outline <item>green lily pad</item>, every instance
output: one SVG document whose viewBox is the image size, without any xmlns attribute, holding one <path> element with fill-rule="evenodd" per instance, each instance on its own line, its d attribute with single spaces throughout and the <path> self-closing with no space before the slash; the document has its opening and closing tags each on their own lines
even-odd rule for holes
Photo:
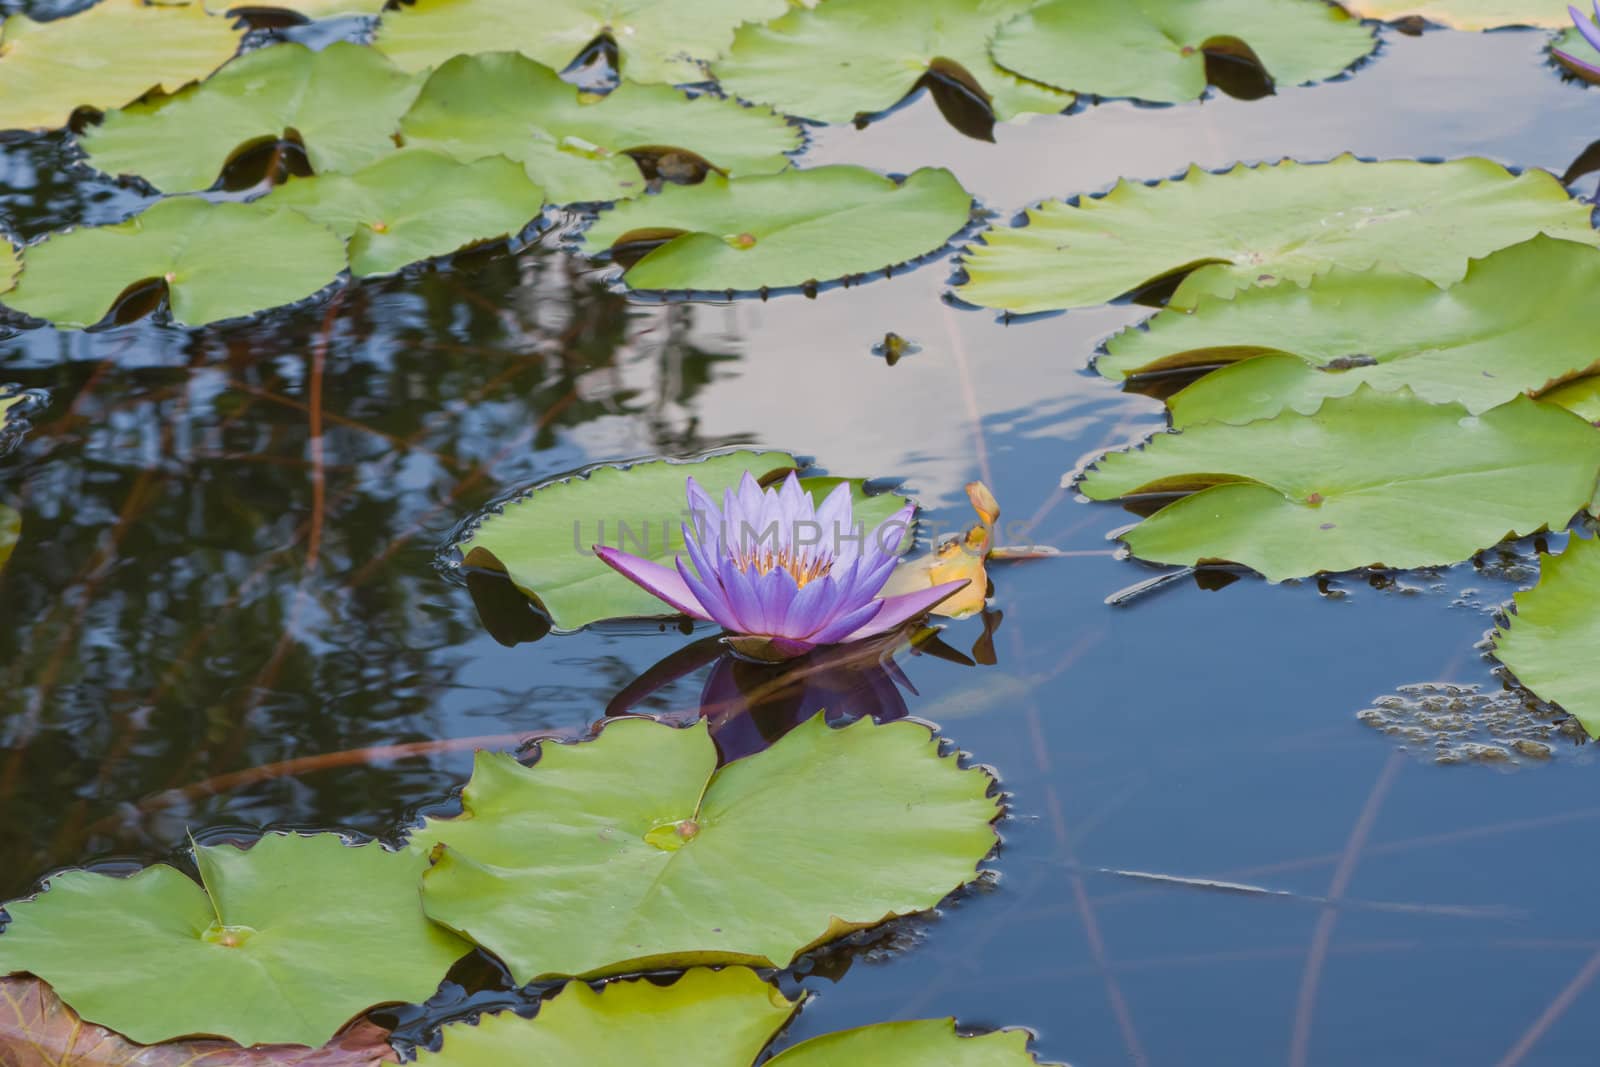
<svg viewBox="0 0 1600 1067">
<path fill-rule="evenodd" d="M 54 875 L 45 893 L 7 906 L 12 922 L 0 936 L 0 973 L 29 972 L 43 979 L 82 1017 L 146 1044 L 195 1035 L 225 1036 L 243 1045 L 281 1043 L 322 1046 L 350 1019 L 379 1004 L 427 999 L 468 946 L 421 915 L 416 887 L 426 861 L 413 852 L 391 852 L 376 843 L 353 848 L 337 834 L 267 834 L 246 851 L 227 845 L 194 847 L 201 884 L 169 865 L 156 865 L 125 878 L 78 870 Z"/>
<path fill-rule="evenodd" d="M 429 79 L 401 126 L 406 144 L 434 148 L 466 160 L 501 154 L 525 164 L 530 175 L 555 203 L 599 202 L 640 195 L 647 187 L 635 155 L 657 160 L 675 153 L 686 162 L 703 161 L 727 174 L 765 174 L 784 170 L 803 143 L 799 131 L 774 112 L 707 95 L 693 98 L 668 86 L 624 83 L 605 97 L 595 97 L 562 80 L 555 71 L 513 51 L 458 57 L 445 63 Z"/>
<path fill-rule="evenodd" d="M 592 546 L 600 542 L 666 564 L 684 549 L 680 528 L 686 517 L 685 482 L 691 474 L 716 499 L 737 484 L 747 470 L 763 481 L 799 465 L 794 456 L 776 452 L 735 451 L 690 463 L 667 461 L 638 462 L 626 467 L 604 465 L 539 486 L 488 518 L 458 547 L 472 565 L 497 565 L 523 593 L 540 603 L 556 627 L 570 631 L 604 619 L 668 616 L 668 607 L 592 555 Z M 852 483 L 855 520 L 871 529 L 908 503 L 894 493 L 866 497 L 859 479 Z M 838 483 L 837 479 L 810 477 L 800 483 L 818 501 Z"/>
<path fill-rule="evenodd" d="M 1566 0 L 1342 0 L 1342 6 L 1359 18 L 1393 20 L 1409 16 L 1418 16 L 1431 22 L 1461 30 L 1482 30 L 1513 26 L 1526 26 L 1551 29 L 1569 26 Z"/>
<path fill-rule="evenodd" d="M 978 305 L 1024 313 L 1098 305 L 1157 281 L 1190 272 L 1169 303 L 1190 307 L 1204 293 L 1227 296 L 1249 285 L 1306 281 L 1337 266 L 1362 270 L 1379 262 L 1447 286 L 1463 278 L 1470 260 L 1541 234 L 1596 245 L 1600 239 L 1589 223 L 1590 206 L 1572 199 L 1554 176 L 1536 169 L 1515 176 L 1496 163 L 1476 158 L 1433 164 L 1410 161 L 1363 162 L 1348 154 L 1326 164 L 1240 165 L 1220 174 L 1191 168 L 1184 178 L 1150 185 L 1123 181 L 1105 195 L 1076 202 L 1050 201 L 1028 212 L 1028 226 L 992 231 L 964 257 L 969 280 L 956 293 Z"/>
<path fill-rule="evenodd" d="M 751 1067 L 799 1006 L 747 968 L 694 968 L 665 988 L 642 978 L 611 981 L 597 991 L 580 982 L 569 983 L 530 1019 L 507 1011 L 484 1016 L 474 1024 L 456 1022 L 442 1027 L 439 1052 L 419 1051 L 418 1067 L 500 1067 L 510 1063 L 609 1064 L 649 1067 L 694 1064 L 698 1067 Z M 893 1022 L 823 1035 L 791 1047 L 766 1062 L 771 1067 L 837 1067 L 844 1064 L 903 1067 L 1036 1067 L 1025 1031 L 1007 1030 L 974 1036 L 959 1036 L 952 1019 Z"/>
<path fill-rule="evenodd" d="M 201 85 L 107 114 L 103 123 L 85 133 L 82 143 L 90 164 L 106 173 L 140 176 L 160 191 L 177 192 L 210 189 L 229 162 L 250 148 L 284 139 L 298 140 L 316 173 L 355 170 L 393 151 L 399 120 L 419 91 L 420 80 L 396 69 L 373 49 L 337 41 L 319 53 L 297 43 L 278 44 L 247 53 Z"/>
<path fill-rule="evenodd" d="M 104 0 L 78 14 L 39 23 L 17 13 L 0 22 L 0 83 L 6 87 L 0 97 L 0 129 L 46 129 L 64 126 L 78 106 L 103 110 L 123 105 L 153 90 L 171 91 L 206 76 L 233 57 L 243 34 L 226 20 L 208 15 L 200 3 L 151 5 L 138 0 Z"/>
<path fill-rule="evenodd" d="M 1586 304 L 1600 286 L 1600 249 L 1542 236 L 1472 262 L 1463 281 L 1445 290 L 1422 278 L 1377 268 L 1366 271 L 1334 270 L 1307 283 L 1246 290 L 1229 300 L 1203 298 L 1193 312 L 1159 311 L 1144 328 L 1127 330 L 1110 341 L 1096 368 L 1109 379 L 1164 370 L 1226 364 L 1168 398 L 1175 426 L 1214 420 L 1239 424 L 1274 415 L 1286 407 L 1309 415 L 1328 396 L 1347 395 L 1366 382 L 1384 392 L 1405 386 L 1426 401 L 1458 401 L 1474 414 L 1589 370 L 1600 361 Z"/>
<path fill-rule="evenodd" d="M 1600 375 L 1590 375 L 1567 382 L 1537 396 L 1541 401 L 1559 405 L 1593 423 L 1600 423 Z"/>
<path fill-rule="evenodd" d="M 1515 594 L 1516 613 L 1493 635 L 1494 655 L 1514 673 L 1518 681 L 1544 700 L 1558 705 L 1579 720 L 1591 737 L 1600 737 L 1600 676 L 1594 669 L 1594 650 L 1600 646 L 1600 540 L 1573 536 L 1562 553 L 1541 555 L 1540 580 L 1536 588 Z"/>
<path fill-rule="evenodd" d="M 479 752 L 459 818 L 429 820 L 412 838 L 412 848 L 437 856 L 422 885 L 426 913 L 501 958 L 519 984 L 559 976 L 592 976 L 711 963 L 785 966 L 808 948 L 900 915 L 927 910 L 973 877 L 998 838 L 991 824 L 1000 812 L 989 775 L 940 754 L 938 741 L 920 723 L 859 721 L 842 729 L 830 729 L 819 712 L 768 749 L 720 768 L 705 720 L 683 729 L 646 719 L 613 719 L 593 742 L 545 745 L 531 769 L 504 753 Z"/>
<path fill-rule="evenodd" d="M 1073 103 L 1073 95 L 1017 77 L 997 67 L 988 56 L 988 43 L 1002 24 L 1029 8 L 1037 0 L 827 0 L 813 8 L 799 7 L 768 23 L 750 22 L 739 28 L 725 58 L 714 63 L 714 73 L 729 93 L 819 122 L 840 123 L 891 109 L 931 72 L 956 81 L 985 101 L 998 119 L 1005 122 L 1023 115 L 1060 113 Z"/>
<path fill-rule="evenodd" d="M 345 248 L 337 234 L 290 209 L 257 203 L 214 203 L 195 198 L 173 198 L 157 202 L 141 214 L 121 223 L 58 233 L 27 249 L 23 276 L 3 301 L 12 308 L 63 327 L 85 328 L 99 322 L 127 289 L 149 283 L 164 282 L 175 321 L 197 326 L 292 303 L 312 295 L 334 280 L 345 267 Z"/>
<path fill-rule="evenodd" d="M 1109 97 L 1128 97 L 1157 102 L 1179 102 L 1200 97 L 1207 88 L 1206 51 L 1256 58 L 1275 85 L 1297 85 L 1335 77 L 1375 49 L 1376 36 L 1339 7 L 1319 0 L 1142 0 L 1048 0 L 1005 24 L 995 37 L 991 51 L 994 62 L 1020 76 L 1063 89 Z"/>
<path fill-rule="evenodd" d="M 1566 26 L 1565 31 L 1559 35 L 1551 46 L 1551 55 L 1561 66 L 1582 80 L 1593 83 L 1597 81 L 1595 70 L 1600 68 L 1600 53 L 1570 22 L 1570 17 L 1563 17 L 1560 24 Z"/>
<path fill-rule="evenodd" d="M 240 11 L 261 11 L 284 12 L 309 20 L 314 20 L 350 16 L 377 16 L 385 7 L 388 0 L 206 0 L 207 9 L 216 14 Z"/>
<path fill-rule="evenodd" d="M 7 505 L 0 504 L 0 571 L 5 567 L 21 538 L 22 528 L 22 514 Z M 3 417 L 5 401 L 0 400 L 0 417 Z"/>
<path fill-rule="evenodd" d="M 583 250 L 592 255 L 642 240 L 665 241 L 627 269 L 622 279 L 634 289 L 716 291 L 792 287 L 881 270 L 935 252 L 969 222 L 972 198 L 947 169 L 922 168 L 900 183 L 859 166 L 835 165 L 730 181 L 711 174 L 699 185 L 668 188 L 659 195 L 606 209 L 583 237 Z"/>
<path fill-rule="evenodd" d="M 425 149 L 404 149 L 352 174 L 331 174 L 291 181 L 270 195 L 271 203 L 293 208 L 349 240 L 350 269 L 358 278 L 394 272 L 412 262 L 448 254 L 468 246 L 519 234 L 543 209 L 543 194 L 518 164 L 503 157 L 488 157 L 468 163 Z"/>
<path fill-rule="evenodd" d="M 564 69 L 601 36 L 615 43 L 621 74 L 632 82 L 682 84 L 707 80 L 701 62 L 713 60 L 725 50 L 735 27 L 742 22 L 775 17 L 788 9 L 789 0 L 696 0 L 688 9 L 678 0 L 512 0 L 421 0 L 386 13 L 379 27 L 376 45 L 403 68 L 415 71 L 441 65 L 456 55 L 515 50 L 551 68 Z"/>
<path fill-rule="evenodd" d="M 1106 455 L 1083 479 L 1079 489 L 1093 500 L 1107 500 L 1156 493 L 1188 493 L 1131 529 L 1122 538 L 1136 556 L 1153 562 L 1187 565 L 1227 561 L 1249 566 L 1272 581 L 1377 566 L 1403 569 L 1456 563 L 1508 537 L 1563 527 L 1592 500 L 1600 470 L 1600 431 L 1567 411 L 1523 397 L 1475 416 L 1458 404 L 1429 404 L 1406 391 L 1379 393 L 1365 385 L 1351 396 L 1330 398 L 1311 416 L 1290 412 L 1241 426 L 1205 422 L 1173 434 L 1159 434 L 1139 450 Z"/>
<path fill-rule="evenodd" d="M 0 233 L 0 294 L 8 291 L 14 283 L 21 270 L 21 262 L 14 248 L 4 235 Z"/>
</svg>

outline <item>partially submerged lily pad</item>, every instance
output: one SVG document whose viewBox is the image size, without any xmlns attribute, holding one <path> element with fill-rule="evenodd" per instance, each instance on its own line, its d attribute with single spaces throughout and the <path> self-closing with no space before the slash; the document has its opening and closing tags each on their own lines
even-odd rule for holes
<svg viewBox="0 0 1600 1067">
<path fill-rule="evenodd" d="M 1543 28 L 1561 28 L 1569 25 L 1565 3 L 1561 0 L 1342 0 L 1342 6 L 1358 17 L 1371 19 L 1392 20 L 1412 16 L 1460 30 L 1481 30 L 1512 26 L 1525 26 Z"/>
<path fill-rule="evenodd" d="M 1598 246 L 1600 237 L 1589 223 L 1590 205 L 1574 200 L 1551 174 L 1534 169 L 1515 176 L 1497 163 L 1477 158 L 1430 164 L 1412 161 L 1363 162 L 1348 154 L 1325 164 L 1240 165 L 1220 174 L 1193 167 L 1184 177 L 1147 186 L 1123 180 L 1106 195 L 1073 202 L 1049 201 L 1028 212 L 1027 226 L 991 231 L 964 255 L 969 281 L 956 291 L 965 300 L 989 307 L 1024 313 L 1099 305 L 1164 279 L 1188 274 L 1170 304 L 1188 308 L 1204 293 L 1227 296 L 1246 286 L 1306 281 L 1337 266 L 1362 270 L 1380 262 L 1446 286 L 1463 278 L 1470 260 L 1541 234 Z"/>
<path fill-rule="evenodd" d="M 177 192 L 210 189 L 229 162 L 253 147 L 282 140 L 297 141 L 316 173 L 355 170 L 393 151 L 399 120 L 417 94 L 421 81 L 393 67 L 373 49 L 341 41 L 317 52 L 297 43 L 281 43 L 248 53 L 202 84 L 113 112 L 81 138 L 89 162 L 105 173 L 140 176 L 159 190 Z"/>
<path fill-rule="evenodd" d="M 1571 380 L 1539 395 L 1539 399 L 1547 403 L 1556 404 L 1574 412 L 1592 423 L 1600 423 L 1600 374 L 1593 374 Z"/>
<path fill-rule="evenodd" d="M 1272 581 L 1377 566 L 1402 569 L 1456 563 L 1508 537 L 1563 527 L 1591 501 L 1600 472 L 1600 432 L 1569 412 L 1522 397 L 1475 416 L 1458 404 L 1430 404 L 1403 390 L 1384 394 L 1364 385 L 1351 396 L 1329 398 L 1312 416 L 1291 412 L 1241 426 L 1205 422 L 1177 433 L 1159 434 L 1138 450 L 1108 454 L 1081 480 L 1081 491 L 1095 501 L 1181 494 L 1121 537 L 1138 558 L 1184 566 L 1229 561 L 1251 567 Z"/>
<path fill-rule="evenodd" d="M 666 173 L 676 164 L 692 170 L 709 168 L 727 174 L 766 174 L 785 170 L 802 143 L 799 131 L 768 108 L 754 108 L 710 95 L 692 97 L 668 86 L 625 83 L 599 99 L 562 80 L 555 71 L 513 51 L 453 58 L 431 76 L 401 125 L 406 144 L 434 148 L 465 160 L 500 154 L 522 162 L 555 203 L 601 202 L 640 195 L 648 188 L 639 161 Z"/>
<path fill-rule="evenodd" d="M 812 946 L 900 915 L 926 910 L 972 878 L 997 839 L 992 823 L 1000 812 L 989 775 L 944 755 L 926 727 L 910 721 L 877 725 L 868 719 L 834 730 L 818 714 L 764 751 L 721 768 L 704 720 L 682 729 L 647 719 L 613 719 L 593 742 L 542 745 L 538 763 L 527 768 L 505 753 L 479 752 L 459 818 L 431 819 L 413 835 L 412 848 L 437 856 L 422 885 L 428 915 L 500 957 L 518 983 L 560 976 L 594 976 L 707 963 L 784 966 Z"/>
<path fill-rule="evenodd" d="M 1095 367 L 1108 378 L 1222 365 L 1169 398 L 1174 426 L 1214 420 L 1237 423 L 1273 416 L 1286 407 L 1309 415 L 1326 397 L 1349 394 L 1366 382 L 1385 392 L 1405 385 L 1424 400 L 1461 402 L 1474 414 L 1590 370 L 1600 361 L 1586 304 L 1600 286 L 1600 249 L 1542 236 L 1471 262 L 1464 280 L 1444 290 L 1425 279 L 1380 268 L 1358 271 L 1335 270 L 1308 282 L 1245 290 L 1229 300 L 1205 297 L 1191 314 L 1169 309 L 1112 339 Z"/>
<path fill-rule="evenodd" d="M 404 149 L 352 174 L 331 174 L 291 181 L 270 195 L 272 203 L 291 207 L 348 239 L 351 270 L 358 277 L 390 273 L 416 261 L 444 255 L 472 245 L 518 235 L 542 210 L 544 195 L 518 164 L 498 155 L 464 163 L 443 154 L 423 149 Z"/>
<path fill-rule="evenodd" d="M 322 1047 L 310 1048 L 303 1045 L 266 1045 L 246 1048 L 227 1040 L 201 1038 L 141 1046 L 104 1027 L 85 1022 L 44 983 L 32 977 L 0 978 L 0 1067 L 378 1067 L 398 1059 L 388 1042 L 389 1032 L 371 1021 L 361 1020 Z"/>
<path fill-rule="evenodd" d="M 800 286 L 882 270 L 936 251 L 969 222 L 972 198 L 949 171 L 941 168 L 920 168 L 901 183 L 857 166 L 834 165 L 729 181 L 713 174 L 699 185 L 668 188 L 656 197 L 622 203 L 603 212 L 583 237 L 583 250 L 591 255 L 643 243 L 656 246 L 626 269 L 622 279 L 632 288 L 645 290 L 740 291 Z"/>
<path fill-rule="evenodd" d="M 0 233 L 0 293 L 4 293 L 11 288 L 20 272 L 21 266 L 20 259 L 15 249 L 3 233 Z"/>
<path fill-rule="evenodd" d="M 12 13 L 0 26 L 0 129 L 50 129 L 65 125 L 79 106 L 103 110 L 121 106 L 153 90 L 174 91 L 189 82 L 206 77 L 234 55 L 243 33 L 224 19 L 210 16 L 200 3 L 148 4 L 138 0 L 103 0 L 80 13 L 43 22 Z"/>
<path fill-rule="evenodd" d="M 236 12 L 282 12 L 308 20 L 353 16 L 375 16 L 384 10 L 388 0 L 205 0 L 207 9 L 217 14 Z"/>
<path fill-rule="evenodd" d="M 750 970 L 736 967 L 718 971 L 694 967 L 665 988 L 642 978 L 611 981 L 597 991 L 580 982 L 569 983 L 530 1019 L 507 1011 L 483 1016 L 475 1023 L 452 1023 L 442 1028 L 440 1050 L 419 1052 L 418 1067 L 499 1067 L 511 1063 L 630 1065 L 694 1064 L 698 1067 L 751 1067 L 799 1006 Z M 1025 1031 L 1009 1030 L 971 1036 L 958 1035 L 952 1019 L 893 1022 L 827 1034 L 803 1042 L 764 1062 L 771 1067 L 838 1067 L 845 1064 L 883 1067 L 1036 1067 Z"/>
<path fill-rule="evenodd" d="M 61 327 L 84 328 L 98 323 L 128 289 L 151 283 L 164 284 L 175 321 L 197 326 L 292 303 L 314 294 L 336 278 L 346 265 L 343 242 L 330 230 L 291 209 L 259 203 L 217 203 L 182 197 L 158 201 L 143 213 L 123 223 L 56 233 L 26 250 L 25 269 L 16 287 L 2 298 L 6 305 Z"/>
<path fill-rule="evenodd" d="M 1275 85 L 1297 85 L 1335 77 L 1375 49 L 1376 36 L 1338 6 L 1318 0 L 1154 0 L 1048 0 L 1000 27 L 991 49 L 996 64 L 1021 76 L 1073 92 L 1165 102 L 1180 102 L 1201 96 L 1207 88 L 1206 59 L 1208 52 L 1255 61 Z"/>
<path fill-rule="evenodd" d="M 602 562 L 591 552 L 594 544 L 606 544 L 667 565 L 684 547 L 680 528 L 687 518 L 685 483 L 690 474 L 717 500 L 725 489 L 735 487 L 747 469 L 763 482 L 798 465 L 796 458 L 785 453 L 738 451 L 687 463 L 664 461 L 637 462 L 627 467 L 604 465 L 536 487 L 498 513 L 490 515 L 459 547 L 468 564 L 502 569 L 525 594 L 540 603 L 556 627 L 569 631 L 604 619 L 663 616 L 671 609 Z M 856 521 L 871 529 L 902 508 L 907 501 L 893 493 L 867 497 L 858 479 L 852 485 Z M 831 478 L 803 478 L 801 484 L 818 500 L 837 483 Z"/>
<path fill-rule="evenodd" d="M 375 843 L 353 847 L 337 834 L 266 834 L 246 851 L 230 845 L 194 847 L 201 884 L 171 866 L 157 864 L 125 879 L 78 869 L 54 875 L 44 893 L 6 906 L 12 921 L 0 937 L 0 973 L 28 972 L 43 979 L 83 1018 L 146 1044 L 195 1035 L 225 1037 L 243 1045 L 285 1043 L 321 1047 L 350 1020 L 379 1004 L 425 1000 L 468 946 L 424 917 L 417 903 L 417 883 L 426 859 L 408 851 L 392 852 Z"/>
<path fill-rule="evenodd" d="M 615 46 L 622 76 L 634 82 L 683 84 L 707 80 L 701 63 L 720 56 L 740 22 L 776 17 L 788 9 L 789 0 L 697 0 L 688 8 L 677 0 L 451 0 L 420 0 L 385 14 L 375 44 L 406 70 L 420 70 L 441 65 L 456 55 L 515 50 L 547 66 L 563 70 L 602 36 Z"/>
<path fill-rule="evenodd" d="M 1582 80 L 1593 83 L 1600 83 L 1600 53 L 1567 18 L 1563 17 L 1559 24 L 1567 27 L 1551 46 L 1551 55 L 1561 66 Z M 1594 22 L 1593 17 L 1584 10 L 1584 16 Z M 1582 4 L 1577 6 L 1583 11 Z"/>
<path fill-rule="evenodd" d="M 714 74 L 731 94 L 819 122 L 839 123 L 891 109 L 931 73 L 955 81 L 1003 122 L 1025 115 L 1058 113 L 1073 104 L 1072 94 L 1020 78 L 996 66 L 989 57 L 988 43 L 1000 25 L 1030 7 L 1033 0 L 829 0 L 813 8 L 799 6 L 770 22 L 748 22 L 738 30 L 726 57 L 714 63 Z"/>
<path fill-rule="evenodd" d="M 1540 580 L 1536 588 L 1515 594 L 1515 614 L 1494 634 L 1494 655 L 1514 673 L 1518 681 L 1544 700 L 1556 704 L 1580 721 L 1591 737 L 1600 737 L 1600 677 L 1594 669 L 1595 648 L 1600 647 L 1600 539 L 1573 536 L 1562 553 L 1542 555 Z"/>
</svg>

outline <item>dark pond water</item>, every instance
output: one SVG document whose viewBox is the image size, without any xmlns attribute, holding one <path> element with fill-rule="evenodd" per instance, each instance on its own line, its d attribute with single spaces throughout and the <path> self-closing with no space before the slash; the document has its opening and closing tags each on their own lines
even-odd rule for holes
<svg viewBox="0 0 1600 1067">
<path fill-rule="evenodd" d="M 20 448 L 0 463 L 0 500 L 23 513 L 23 540 L 0 579 L 0 892 L 14 896 L 60 865 L 162 858 L 186 840 L 275 826 L 332 827 L 383 835 L 463 784 L 474 743 L 505 747 L 533 733 L 582 734 L 632 680 L 692 639 L 646 626 L 510 643 L 538 632 L 493 583 L 474 591 L 435 562 L 456 523 L 501 494 L 592 462 L 748 443 L 805 452 L 836 472 L 900 478 L 947 527 L 970 519 L 961 485 L 981 476 L 1034 539 L 1070 554 L 996 570 L 993 615 L 949 625 L 939 648 L 899 658 L 910 688 L 859 675 L 837 682 L 851 704 L 924 717 L 1001 776 L 1012 806 L 992 881 L 928 919 L 903 924 L 799 968 L 817 998 L 785 1040 L 885 1019 L 954 1014 L 967 1024 L 1034 1026 L 1043 1058 L 1077 1064 L 1592 1064 L 1588 1014 L 1600 1006 L 1600 919 L 1588 903 L 1600 862 L 1587 846 L 1600 821 L 1591 751 L 1552 735 L 1548 755 L 1439 765 L 1431 742 L 1407 750 L 1357 717 L 1386 697 L 1394 720 L 1441 701 L 1527 734 L 1537 724 L 1480 657 L 1494 609 L 1532 577 L 1529 544 L 1445 572 L 1284 584 L 1180 580 L 1115 607 L 1106 598 L 1157 573 L 1110 552 L 1126 512 L 1077 502 L 1059 481 L 1097 450 L 1134 441 L 1162 423 L 1158 402 L 1122 393 L 1085 370 L 1098 342 L 1146 312 L 1122 306 L 1009 324 L 943 303 L 947 261 L 853 289 L 730 304 L 633 304 L 552 237 L 517 257 L 487 255 L 351 290 L 343 298 L 221 329 L 183 331 L 143 322 L 92 334 L 28 331 L 0 338 L 0 381 L 49 392 Z M 993 146 L 961 136 L 922 98 L 867 129 L 820 129 L 807 162 L 851 161 L 898 172 L 943 163 L 1003 217 L 1033 200 L 1244 160 L 1481 155 L 1561 173 L 1600 132 L 1600 97 L 1564 82 L 1543 60 L 1543 33 L 1386 32 L 1380 55 L 1346 81 L 1251 102 L 1222 98 L 1168 109 L 1112 104 L 1000 130 Z M 127 214 L 136 194 L 69 170 L 70 151 L 45 137 L 0 152 L 0 216 L 21 235 Z M 641 708 L 682 717 L 697 711 L 704 669 L 658 690 Z M 320 495 L 308 411 L 319 365 L 324 428 Z M 891 330 L 922 346 L 892 367 L 869 350 Z M 413 1033 L 462 1004 L 458 995 L 430 1014 L 404 1013 Z M 1172 880 L 1248 882 L 1272 895 Z"/>
</svg>

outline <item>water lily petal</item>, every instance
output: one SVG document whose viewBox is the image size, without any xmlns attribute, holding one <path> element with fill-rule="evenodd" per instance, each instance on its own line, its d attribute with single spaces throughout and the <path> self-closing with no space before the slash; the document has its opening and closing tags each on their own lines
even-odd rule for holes
<svg viewBox="0 0 1600 1067">
<path fill-rule="evenodd" d="M 807 638 L 827 622 L 838 602 L 840 579 L 830 576 L 809 583 L 799 590 L 790 607 L 782 627 L 783 635 L 796 638 Z"/>
<path fill-rule="evenodd" d="M 691 519 L 685 530 L 692 529 L 697 540 L 713 555 L 721 555 L 721 532 L 725 521 L 722 513 L 712 498 L 691 475 L 686 481 L 686 496 Z M 690 535 L 686 532 L 685 536 L 688 540 Z"/>
<path fill-rule="evenodd" d="M 594 550 L 600 559 L 627 578 L 680 612 L 698 619 L 707 620 L 711 618 L 689 586 L 678 572 L 659 563 L 604 546 L 596 546 Z"/>
<path fill-rule="evenodd" d="M 739 626 L 728 604 L 727 599 L 714 573 L 709 581 L 703 581 L 691 572 L 680 555 L 676 560 L 677 570 L 690 590 L 712 620 L 725 629 L 737 630 Z"/>
<path fill-rule="evenodd" d="M 868 603 L 833 618 L 823 627 L 807 638 L 819 645 L 837 643 L 849 639 L 858 631 L 873 623 L 889 602 L 880 600 L 873 600 Z"/>
<path fill-rule="evenodd" d="M 750 573 L 741 569 L 730 560 L 724 559 L 720 566 L 720 579 L 731 613 L 738 623 L 734 628 L 739 634 L 767 634 L 771 632 L 766 624 L 764 611 L 751 579 Z"/>
<path fill-rule="evenodd" d="M 866 624 L 846 636 L 843 640 L 853 641 L 885 632 L 928 611 L 969 584 L 970 579 L 961 579 L 903 595 L 880 600 L 881 610 Z"/>
<path fill-rule="evenodd" d="M 897 557 L 901 546 L 910 529 L 916 505 L 908 504 L 878 525 L 869 536 L 864 555 L 874 560 L 884 557 Z"/>
<path fill-rule="evenodd" d="M 854 534 L 853 503 L 849 483 L 840 483 L 815 510 L 814 519 L 821 531 L 820 549 L 822 554 L 838 559 L 845 534 Z"/>
<path fill-rule="evenodd" d="M 793 576 L 784 568 L 775 568 L 755 581 L 756 591 L 761 604 L 764 617 L 763 632 L 774 635 L 789 633 L 787 625 L 791 606 L 800 590 Z"/>
</svg>

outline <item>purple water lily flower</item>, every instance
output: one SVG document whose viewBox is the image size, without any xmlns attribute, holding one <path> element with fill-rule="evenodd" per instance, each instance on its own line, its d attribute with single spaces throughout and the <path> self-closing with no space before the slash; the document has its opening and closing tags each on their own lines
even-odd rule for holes
<svg viewBox="0 0 1600 1067">
<path fill-rule="evenodd" d="M 1588 43 L 1597 50 L 1600 50 L 1600 26 L 1596 26 L 1596 21 L 1584 14 L 1576 6 L 1568 6 L 1569 14 L 1576 28 Z M 1600 81 L 1600 67 L 1556 48 L 1553 53 L 1563 62 L 1588 79 L 1594 81 Z M 1600 0 L 1595 0 L 1596 19 L 1600 19 Z"/>
<path fill-rule="evenodd" d="M 841 484 L 818 506 L 792 471 L 778 489 L 763 490 L 747 471 L 737 491 L 725 490 L 721 508 L 692 476 L 686 480 L 691 523 L 683 527 L 689 561 L 677 556 L 675 569 L 611 548 L 596 545 L 597 556 L 620 573 L 687 616 L 716 622 L 730 632 L 729 644 L 740 654 L 769 661 L 788 659 L 824 645 L 846 643 L 885 632 L 924 613 L 968 583 L 964 579 L 893 597 L 878 596 L 896 565 L 899 547 L 909 528 L 915 507 L 908 505 L 869 533 L 855 526 L 849 485 Z"/>
</svg>

